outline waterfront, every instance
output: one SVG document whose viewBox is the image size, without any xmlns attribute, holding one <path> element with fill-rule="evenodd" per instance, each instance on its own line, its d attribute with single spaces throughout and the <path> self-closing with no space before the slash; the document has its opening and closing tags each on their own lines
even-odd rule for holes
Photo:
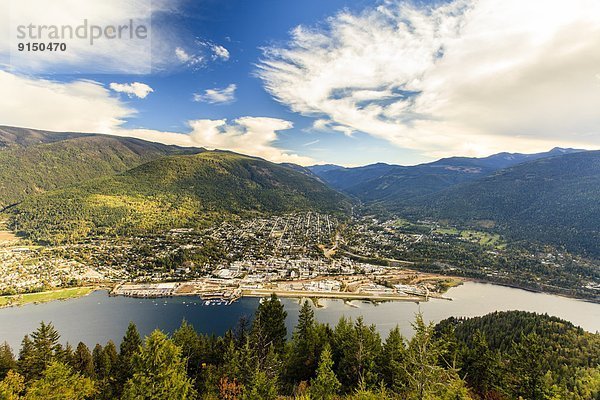
<svg viewBox="0 0 600 400">
<path fill-rule="evenodd" d="M 22 337 L 36 328 L 40 321 L 53 322 L 62 336 L 62 341 L 76 344 L 80 339 L 90 346 L 111 339 L 119 343 L 129 321 L 134 321 L 143 335 L 157 328 L 171 332 L 178 327 L 184 318 L 200 332 L 220 334 L 233 327 L 242 316 L 251 316 L 259 303 L 259 298 L 244 298 L 228 306 L 205 306 L 199 298 L 181 297 L 150 299 L 141 299 L 122 297 L 109 297 L 106 292 L 100 291 L 81 298 L 35 305 L 31 304 L 19 307 L 0 309 L 0 342 L 5 340 L 17 351 Z M 343 300 L 321 299 L 318 304 L 324 306 L 315 310 L 318 321 L 335 324 L 342 315 L 354 318 L 363 315 L 367 323 L 374 323 L 384 337 L 394 325 L 399 325 L 406 336 L 411 334 L 410 324 L 419 310 L 423 312 L 425 319 L 436 322 L 451 316 L 475 316 L 503 310 L 524 310 L 550 314 L 566 319 L 592 332 L 600 331 L 600 305 L 573 299 L 548 294 L 536 293 L 501 286 L 471 282 L 449 290 L 448 295 L 453 301 L 435 299 L 417 304 L 412 302 L 388 302 L 375 305 L 362 301 L 354 301 L 347 305 Z M 287 325 L 290 331 L 296 322 L 300 305 L 298 299 L 282 299 L 288 313 Z"/>
</svg>

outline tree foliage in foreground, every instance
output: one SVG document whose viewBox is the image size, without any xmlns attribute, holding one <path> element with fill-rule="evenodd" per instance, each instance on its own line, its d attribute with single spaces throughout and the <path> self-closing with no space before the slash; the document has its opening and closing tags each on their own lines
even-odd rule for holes
<svg viewBox="0 0 600 400">
<path fill-rule="evenodd" d="M 368 326 L 360 317 L 356 322 L 342 317 L 335 327 L 316 322 L 310 302 L 303 303 L 296 327 L 288 340 L 285 322 L 287 314 L 276 296 L 261 301 L 251 324 L 244 318 L 236 328 L 220 336 L 200 334 L 186 321 L 170 337 L 159 331 L 153 331 L 143 342 L 134 324 L 130 324 L 118 350 L 113 342 L 95 346 L 92 351 L 82 342 L 75 348 L 61 345 L 58 333 L 51 324 L 42 323 L 35 332 L 25 337 L 17 361 L 8 345 L 0 346 L 0 400 L 36 399 L 173 399 L 274 400 L 278 399 L 319 400 L 345 399 L 350 400 L 453 400 L 552 399 L 593 400 L 600 395 L 600 335 L 588 333 L 565 321 L 545 315 L 520 312 L 493 313 L 483 317 L 464 319 L 451 318 L 436 325 L 426 323 L 421 315 L 415 316 L 413 338 L 404 338 L 398 328 L 392 329 L 384 341 L 374 326 Z"/>
</svg>

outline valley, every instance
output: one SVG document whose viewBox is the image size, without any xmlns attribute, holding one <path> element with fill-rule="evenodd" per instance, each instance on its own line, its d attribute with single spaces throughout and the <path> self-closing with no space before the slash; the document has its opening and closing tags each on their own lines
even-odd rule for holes
<svg viewBox="0 0 600 400">
<path fill-rule="evenodd" d="M 533 155 L 501 154 L 481 159 L 457 157 L 411 167 L 378 164 L 357 168 L 318 166 L 306 168 L 291 164 L 278 164 L 232 152 L 164 146 L 138 140 L 97 135 L 60 134 L 3 127 L 4 149 L 0 151 L 0 165 L 10 166 L 17 152 L 29 179 L 18 186 L 4 184 L 0 204 L 18 202 L 0 214 L 0 293 L 8 295 L 90 285 L 121 289 L 121 294 L 134 293 L 135 287 L 122 291 L 123 285 L 152 285 L 177 282 L 183 292 L 212 297 L 228 292 L 227 299 L 276 291 L 283 295 L 407 299 L 436 297 L 461 280 L 469 279 L 599 301 L 600 267 L 593 238 L 598 230 L 594 198 L 598 153 L 563 148 Z M 574 246 L 555 233 L 554 239 L 543 239 L 560 227 L 571 235 L 586 236 Z M 519 210 L 518 229 L 509 223 L 509 210 Z M 58 181 L 53 173 L 59 159 L 66 173 Z M 552 212 L 564 219 L 540 228 Z M 577 191 L 565 189 L 579 185 L 578 179 L 587 179 L 588 185 Z M 569 171 L 586 167 L 588 172 L 578 178 Z M 554 210 L 572 203 L 579 205 L 563 212 Z M 76 150 L 87 157 L 64 158 Z M 46 160 L 33 167 L 31 158 Z M 566 184 L 545 184 L 558 179 Z"/>
</svg>

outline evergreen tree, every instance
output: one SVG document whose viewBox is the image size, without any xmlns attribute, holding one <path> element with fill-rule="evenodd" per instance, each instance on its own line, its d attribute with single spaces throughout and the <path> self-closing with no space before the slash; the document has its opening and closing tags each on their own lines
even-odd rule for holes
<svg viewBox="0 0 600 400">
<path fill-rule="evenodd" d="M 193 326 L 183 319 L 181 326 L 173 333 L 172 339 L 173 343 L 181 349 L 182 357 L 186 359 L 186 368 L 189 376 L 193 377 L 197 377 L 201 370 L 203 362 L 203 355 L 201 340 L 198 334 L 195 330 Z"/>
<path fill-rule="evenodd" d="M 402 391 L 407 387 L 408 380 L 404 366 L 406 355 L 406 346 L 402 335 L 398 326 L 391 330 L 383 346 L 380 365 L 381 365 L 381 374 L 387 386 L 397 393 Z"/>
<path fill-rule="evenodd" d="M 496 387 L 500 366 L 497 354 L 490 349 L 485 336 L 480 330 L 477 330 L 473 336 L 471 345 L 464 351 L 462 372 L 465 374 L 467 381 L 477 394 L 484 398 Z"/>
<path fill-rule="evenodd" d="M 409 343 L 405 359 L 404 367 L 408 381 L 407 389 L 405 392 L 407 398 L 420 400 L 432 398 L 441 391 L 443 391 L 446 384 L 446 370 L 439 364 L 445 351 L 444 344 L 435 338 L 434 333 L 433 324 L 425 324 L 422 314 L 418 313 L 414 325 L 415 334 Z"/>
<path fill-rule="evenodd" d="M 318 363 L 318 353 L 320 346 L 315 325 L 314 316 L 314 312 L 309 301 L 305 301 L 300 309 L 298 322 L 292 336 L 292 339 L 288 347 L 286 367 L 286 380 L 290 383 L 295 383 L 303 381 L 307 381 L 314 376 Z"/>
<path fill-rule="evenodd" d="M 75 351 L 73 355 L 73 359 L 72 363 L 74 370 L 89 378 L 95 378 L 95 371 L 94 364 L 91 353 L 89 349 L 83 342 L 79 342 Z"/>
<path fill-rule="evenodd" d="M 330 347 L 327 343 L 321 354 L 316 377 L 311 381 L 310 394 L 317 400 L 328 400 L 332 399 L 341 387 L 341 384 L 337 378 L 333 370 L 333 361 Z"/>
<path fill-rule="evenodd" d="M 542 346 L 540 336 L 534 332 L 527 335 L 521 335 L 520 341 L 513 346 L 513 351 L 509 358 L 507 375 L 509 378 L 508 385 L 514 397 L 520 397 L 532 400 L 538 400 L 545 399 L 549 388 L 546 386 L 544 378 L 546 374 L 547 370 L 544 366 L 544 359 L 543 355 L 547 349 Z"/>
<path fill-rule="evenodd" d="M 139 352 L 142 345 L 142 341 L 136 326 L 133 322 L 130 322 L 120 345 L 120 350 L 118 358 L 118 366 L 116 379 L 119 394 L 120 394 L 125 383 L 132 376 L 133 356 Z"/>
<path fill-rule="evenodd" d="M 162 400 L 173 399 L 182 400 L 194 398 L 195 394 L 192 382 L 186 374 L 185 361 L 181 356 L 181 350 L 161 332 L 157 330 L 147 337 L 140 353 L 134 355 L 133 364 L 133 377 L 126 383 L 123 395 L 124 400 L 133 399 L 138 400 L 145 399 Z"/>
<path fill-rule="evenodd" d="M 68 366 L 59 362 L 53 362 L 44 371 L 41 378 L 32 382 L 27 391 L 26 400 L 82 400 L 88 398 L 96 393 L 93 381 L 75 372 Z"/>
<path fill-rule="evenodd" d="M 271 346 L 280 355 L 283 351 L 287 334 L 287 329 L 285 323 L 287 315 L 283 305 L 275 294 L 272 294 L 270 298 L 265 298 L 259 306 L 256 312 L 252 330 L 252 344 L 257 353 L 260 361 L 264 360 Z"/>
<path fill-rule="evenodd" d="M 119 358 L 117 350 L 115 343 L 111 340 L 109 340 L 103 350 L 105 354 L 105 357 L 108 362 L 109 370 L 109 375 L 114 375 L 113 373 L 116 369 L 118 362 L 118 358 Z"/>
<path fill-rule="evenodd" d="M 52 324 L 48 324 L 41 322 L 37 330 L 31 334 L 31 340 L 28 338 L 24 339 L 20 356 L 21 364 L 22 367 L 21 371 L 27 380 L 39 378 L 48 365 L 54 361 L 62 354 L 62 348 L 59 343 L 60 336 Z"/>
<path fill-rule="evenodd" d="M 10 370 L 16 370 L 17 364 L 13 353 L 11 348 L 6 341 L 0 347 L 0 380 L 4 379 L 4 378 Z"/>
<path fill-rule="evenodd" d="M 334 334 L 334 342 L 338 353 L 338 376 L 344 387 L 348 389 L 357 387 L 358 383 L 362 380 L 368 385 L 376 385 L 379 381 L 377 361 L 380 357 L 381 351 L 381 340 L 374 325 L 366 326 L 362 317 L 359 317 L 354 325 L 350 322 L 342 318 L 336 327 Z"/>
<path fill-rule="evenodd" d="M 92 357 L 94 368 L 95 375 L 99 381 L 105 380 L 110 377 L 110 372 L 111 368 L 110 361 L 108 358 L 107 352 L 106 354 L 101 344 L 96 344 L 92 352 Z"/>
<path fill-rule="evenodd" d="M 24 377 L 13 370 L 10 370 L 6 375 L 2 381 L 0 381 L 0 400 L 17 400 L 21 398 L 20 396 L 25 390 L 25 381 Z"/>
<path fill-rule="evenodd" d="M 21 343 L 21 347 L 18 358 L 17 362 L 18 370 L 26 379 L 30 375 L 32 370 L 33 356 L 33 343 L 29 335 L 25 335 Z"/>
<path fill-rule="evenodd" d="M 57 354 L 56 360 L 68 365 L 73 365 L 74 361 L 74 352 L 73 347 L 68 342 L 64 348 L 64 349 L 59 350 Z"/>
<path fill-rule="evenodd" d="M 258 369 L 254 372 L 249 388 L 244 395 L 244 400 L 276 400 L 278 393 L 276 380 L 268 376 L 269 375 L 265 372 Z"/>
<path fill-rule="evenodd" d="M 239 348 L 243 347 L 248 339 L 251 329 L 251 323 L 249 318 L 244 315 L 239 320 L 235 328 L 233 333 L 236 347 Z"/>
</svg>

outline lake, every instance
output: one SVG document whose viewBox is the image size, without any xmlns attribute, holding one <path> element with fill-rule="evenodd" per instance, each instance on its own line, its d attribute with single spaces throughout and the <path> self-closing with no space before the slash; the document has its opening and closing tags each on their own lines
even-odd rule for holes
<svg viewBox="0 0 600 400">
<path fill-rule="evenodd" d="M 97 291 L 85 297 L 42 304 L 0 309 L 0 342 L 7 341 L 17 352 L 24 335 L 35 330 L 40 321 L 52 322 L 61 333 L 62 341 L 76 345 L 80 340 L 91 346 L 112 340 L 119 344 L 129 322 L 134 321 L 144 336 L 157 328 L 172 333 L 186 318 L 199 332 L 221 334 L 233 327 L 242 316 L 252 316 L 260 301 L 255 298 L 244 298 L 229 306 L 206 306 L 196 297 L 183 297 L 156 299 L 140 299 L 121 297 L 109 297 L 106 291 Z M 494 311 L 519 310 L 547 313 L 570 321 L 590 332 L 600 331 L 600 305 L 573 299 L 483 283 L 468 282 L 450 290 L 447 294 L 453 301 L 435 299 L 417 304 L 412 302 L 389 302 L 375 305 L 369 302 L 357 301 L 348 304 L 341 300 L 318 300 L 321 307 L 315 309 L 317 320 L 334 325 L 342 315 L 354 318 L 362 315 L 367 323 L 375 325 L 384 337 L 394 326 L 399 325 L 404 335 L 412 336 L 411 324 L 416 313 L 422 312 L 426 320 L 436 322 L 451 316 L 480 316 Z M 300 305 L 299 299 L 282 299 L 288 313 L 287 325 L 290 332 L 296 322 Z"/>
</svg>

